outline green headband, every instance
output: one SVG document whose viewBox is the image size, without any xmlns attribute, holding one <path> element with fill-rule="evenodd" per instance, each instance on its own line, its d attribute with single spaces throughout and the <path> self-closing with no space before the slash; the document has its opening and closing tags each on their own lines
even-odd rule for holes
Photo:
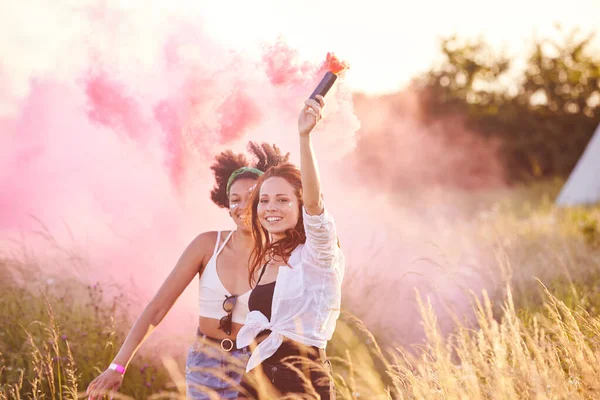
<svg viewBox="0 0 600 400">
<path fill-rule="evenodd" d="M 226 192 L 227 196 L 229 196 L 231 186 L 235 179 L 242 174 L 248 172 L 252 173 L 260 177 L 264 172 L 258 169 L 249 167 L 241 167 L 233 172 L 229 178 L 227 183 Z"/>
</svg>

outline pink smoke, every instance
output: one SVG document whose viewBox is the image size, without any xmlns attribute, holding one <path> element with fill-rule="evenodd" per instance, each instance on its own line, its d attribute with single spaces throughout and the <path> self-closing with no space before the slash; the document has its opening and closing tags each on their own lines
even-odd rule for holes
<svg viewBox="0 0 600 400">
<path fill-rule="evenodd" d="M 209 168 L 215 154 L 227 148 L 243 151 L 248 140 L 268 141 L 297 154 L 296 120 L 304 99 L 311 92 L 320 60 L 302 60 L 280 40 L 267 48 L 259 62 L 227 48 L 201 30 L 198 16 L 171 10 L 157 20 L 146 16 L 143 3 L 129 9 L 107 2 L 89 7 L 82 3 L 74 8 L 65 2 L 40 6 L 49 20 L 80 21 L 80 25 L 16 23 L 15 36 L 31 38 L 20 47 L 0 49 L 5 56 L 0 65 L 0 111 L 0 239 L 23 241 L 44 261 L 56 256 L 56 245 L 80 252 L 87 268 L 71 268 L 68 263 L 48 263 L 48 274 L 62 267 L 86 281 L 113 281 L 127 286 L 129 295 L 144 304 L 161 284 L 187 244 L 200 232 L 234 227 L 227 214 L 208 200 L 213 181 Z M 349 90 L 341 83 L 330 93 L 327 141 L 351 141 L 357 126 Z M 179 304 L 179 317 L 186 322 L 170 326 L 189 328 L 195 320 L 197 286 L 193 283 Z M 27 15 L 17 12 L 0 17 L 18 19 Z M 331 153 L 332 160 L 344 154 L 345 148 Z M 41 239 L 36 232 L 48 230 Z M 52 244 L 43 242 L 51 236 Z"/>
<path fill-rule="evenodd" d="M 149 129 L 145 126 L 144 121 L 137 104 L 133 98 L 125 93 L 123 85 L 112 81 L 106 76 L 100 75 L 98 76 L 90 76 L 86 84 L 85 92 L 88 98 L 90 108 L 87 113 L 89 119 L 105 126 L 113 131 L 129 136 L 134 140 L 141 140 L 142 135 Z"/>
<path fill-rule="evenodd" d="M 272 46 L 264 46 L 263 61 L 266 67 L 266 72 L 272 84 L 278 86 L 294 84 L 301 84 L 305 80 L 307 75 L 313 75 L 316 71 L 315 65 L 305 62 L 301 63 L 297 61 L 299 57 L 297 51 L 288 47 L 281 37 L 277 40 Z"/>
<path fill-rule="evenodd" d="M 498 140 L 487 139 L 467 128 L 464 117 L 458 115 L 425 123 L 419 99 L 420 93 L 415 89 L 410 87 L 399 93 L 380 97 L 357 96 L 355 102 L 357 114 L 361 122 L 361 129 L 358 135 L 357 150 L 351 157 L 363 177 L 369 182 L 392 192 L 420 192 L 441 188 L 474 190 L 484 188 L 495 188 L 505 186 L 504 169 L 499 159 L 500 144 Z"/>
<path fill-rule="evenodd" d="M 213 181 L 209 168 L 215 154 L 228 147 L 241 152 L 249 140 L 274 142 L 298 161 L 296 119 L 305 99 L 321 78 L 323 60 L 304 60 L 280 38 L 264 48 L 259 62 L 229 49 L 203 31 L 198 14 L 165 10 L 159 17 L 147 14 L 144 3 L 128 8 L 108 2 L 88 7 L 84 2 L 74 8 L 64 3 L 38 5 L 49 20 L 80 21 L 80 25 L 15 23 L 17 37 L 33 38 L 20 47 L 0 52 L 7 55 L 0 62 L 0 208 L 0 238 L 23 237 L 43 257 L 51 252 L 34 235 L 41 221 L 58 244 L 80 250 L 89 268 L 71 272 L 88 281 L 114 281 L 128 286 L 128 294 L 145 303 L 162 282 L 189 241 L 202 231 L 233 228 L 228 215 L 208 200 Z M 465 134 L 449 142 L 436 129 L 426 131 L 417 120 L 412 105 L 381 100 L 358 101 L 358 119 L 352 94 L 341 79 L 327 96 L 326 114 L 314 134 L 327 205 L 338 221 L 340 238 L 348 259 L 347 291 L 349 308 L 369 317 L 370 327 L 384 327 L 389 335 L 396 336 L 402 332 L 386 321 L 396 318 L 397 323 L 414 324 L 413 306 L 400 306 L 390 314 L 373 312 L 363 300 L 372 299 L 370 290 L 388 294 L 377 299 L 384 304 L 413 296 L 412 286 L 423 286 L 422 281 L 405 279 L 414 268 L 431 272 L 431 267 L 415 266 L 414 260 L 432 255 L 431 247 L 422 243 L 446 240 L 452 248 L 452 238 L 425 230 L 430 221 L 405 201 L 401 202 L 395 197 L 398 187 L 421 188 L 459 176 L 470 177 L 471 165 L 464 148 L 480 148 L 488 163 L 489 179 L 498 179 L 494 146 L 479 142 Z M 197 286 L 193 283 L 177 306 L 178 324 L 164 323 L 192 335 L 196 317 Z M 454 297 L 454 288 L 447 283 L 438 296 Z M 472 271 L 467 263 L 456 262 L 461 273 Z M 476 253 L 469 244 L 460 247 L 465 254 Z M 465 283 L 480 286 L 478 278 L 466 278 Z M 16 19 L 28 13 L 0 17 Z"/>
<path fill-rule="evenodd" d="M 463 318 L 471 316 L 470 290 L 478 294 L 482 289 L 495 290 L 499 281 L 490 245 L 477 236 L 476 211 L 464 198 L 478 190 L 505 187 L 504 170 L 499 159 L 499 142 L 483 138 L 466 127 L 464 119 L 457 116 L 425 123 L 417 89 L 409 87 L 399 93 L 383 96 L 355 95 L 355 109 L 362 125 L 356 136 L 355 150 L 345 157 L 345 168 L 340 176 L 345 186 L 352 185 L 352 206 L 347 194 L 343 194 L 345 205 L 340 212 L 343 232 L 353 232 L 345 247 L 349 266 L 345 282 L 346 306 L 355 313 L 385 342 L 406 345 L 421 342 L 423 335 L 415 290 L 424 298 L 429 298 L 437 312 L 442 331 L 447 333 L 454 325 L 453 315 Z M 353 239 L 354 232 L 360 232 L 360 240 Z"/>
</svg>

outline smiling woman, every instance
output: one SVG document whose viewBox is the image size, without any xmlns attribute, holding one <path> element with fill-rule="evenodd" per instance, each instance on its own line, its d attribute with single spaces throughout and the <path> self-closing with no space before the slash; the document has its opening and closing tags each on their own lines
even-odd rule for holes
<svg viewBox="0 0 600 400">
<path fill-rule="evenodd" d="M 248 203 L 250 210 L 246 215 L 249 219 L 255 246 L 251 260 L 250 279 L 253 289 L 249 298 L 249 310 L 244 327 L 238 333 L 238 349 L 250 345 L 253 349 L 242 382 L 241 398 L 262 399 L 278 398 L 283 395 L 300 395 L 304 398 L 330 399 L 335 397 L 331 367 L 325 349 L 332 336 L 340 313 L 341 297 L 341 285 L 344 273 L 344 257 L 338 244 L 335 222 L 323 205 L 318 170 L 312 148 L 310 133 L 320 118 L 323 96 L 317 96 L 318 101 L 309 99 L 299 118 L 301 170 L 287 162 L 272 168 L 260 177 Z"/>
<path fill-rule="evenodd" d="M 256 192 L 249 204 L 254 209 L 245 215 L 250 219 L 250 225 L 256 238 L 251 267 L 254 272 L 262 266 L 263 260 L 269 258 L 270 254 L 279 254 L 284 257 L 289 257 L 294 249 L 300 244 L 305 242 L 306 238 L 303 221 L 300 216 L 303 203 L 302 194 L 302 184 L 299 170 L 291 164 L 282 164 L 276 168 L 268 170 L 260 184 L 260 192 Z M 250 280 L 257 278 L 251 274 Z"/>
<path fill-rule="evenodd" d="M 301 200 L 296 194 L 300 188 L 294 187 L 284 178 L 280 176 L 276 176 L 262 184 L 258 207 L 258 214 L 260 223 L 264 226 L 269 226 L 268 230 L 272 238 L 276 241 L 283 239 L 287 230 L 294 229 L 299 220 L 299 212 L 298 207 L 294 207 L 294 204 L 298 204 Z"/>
</svg>

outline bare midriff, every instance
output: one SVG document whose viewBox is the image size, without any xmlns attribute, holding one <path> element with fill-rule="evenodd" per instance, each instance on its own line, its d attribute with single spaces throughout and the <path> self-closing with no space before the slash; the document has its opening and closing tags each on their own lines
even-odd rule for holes
<svg viewBox="0 0 600 400">
<path fill-rule="evenodd" d="M 235 340 L 240 329 L 241 329 L 244 324 L 232 323 L 232 330 L 231 335 L 227 335 L 224 331 L 220 329 L 220 320 L 199 316 L 199 331 L 209 337 L 217 339 L 227 339 Z"/>
</svg>

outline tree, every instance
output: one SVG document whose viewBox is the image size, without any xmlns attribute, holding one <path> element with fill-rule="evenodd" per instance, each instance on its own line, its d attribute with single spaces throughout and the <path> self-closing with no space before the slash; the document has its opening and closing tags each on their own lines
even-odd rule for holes
<svg viewBox="0 0 600 400">
<path fill-rule="evenodd" d="M 594 34 L 581 38 L 578 31 L 572 31 L 557 43 L 547 39 L 535 41 L 524 71 L 516 71 L 509 59 L 501 55 L 494 55 L 482 40 L 464 42 L 454 36 L 443 40 L 441 46 L 444 59 L 440 66 L 433 69 L 417 80 L 424 123 L 432 123 L 442 117 L 453 114 L 464 115 L 469 126 L 474 132 L 487 137 L 499 137 L 502 143 L 501 154 L 508 180 L 513 182 L 552 176 L 567 176 L 573 168 L 600 121 L 600 61 L 592 56 L 590 48 Z"/>
</svg>

